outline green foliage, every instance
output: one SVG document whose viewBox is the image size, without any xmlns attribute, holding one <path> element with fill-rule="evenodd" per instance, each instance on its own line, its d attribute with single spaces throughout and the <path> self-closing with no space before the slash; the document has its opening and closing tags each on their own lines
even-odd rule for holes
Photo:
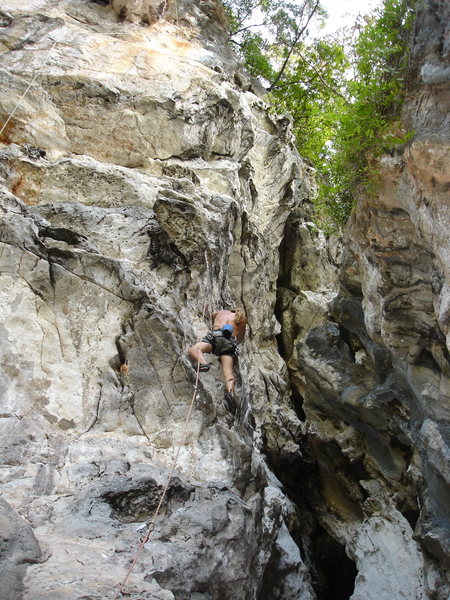
<svg viewBox="0 0 450 600">
<path fill-rule="evenodd" d="M 251 33 L 246 32 L 243 37 L 241 49 L 245 56 L 246 67 L 250 74 L 256 77 L 261 77 L 265 80 L 270 80 L 273 76 L 273 68 L 268 53 L 263 51 L 265 45 L 263 37 L 257 33 Z"/>
<path fill-rule="evenodd" d="M 365 19 L 366 23 L 341 33 L 340 39 L 331 38 L 312 39 L 307 36 L 307 28 L 314 19 L 320 21 L 324 14 L 317 1 L 309 0 L 296 4 L 280 0 L 225 0 L 231 19 L 231 39 L 235 42 L 250 73 L 259 78 L 268 89 L 268 99 L 274 112 L 290 112 L 294 119 L 294 132 L 299 152 L 316 166 L 319 176 L 319 194 L 316 202 L 318 221 L 330 231 L 343 225 L 349 217 L 355 197 L 360 190 L 372 191 L 377 177 L 376 160 L 382 152 L 394 148 L 406 139 L 397 125 L 403 101 L 407 60 L 407 43 L 414 14 L 414 0 L 384 0 L 383 4 Z"/>
<path fill-rule="evenodd" d="M 342 44 L 331 38 L 315 40 L 308 45 L 300 43 L 292 54 L 290 63 L 281 82 L 276 85 L 269 94 L 268 99 L 272 106 L 292 114 L 294 121 L 293 129 L 298 148 L 302 155 L 314 163 L 319 170 L 323 169 L 329 153 L 328 143 L 336 135 L 337 115 L 347 103 L 345 96 L 345 73 L 350 65 Z"/>
<path fill-rule="evenodd" d="M 380 155 L 404 142 L 408 136 L 400 131 L 398 121 L 404 98 L 407 57 L 407 42 L 414 14 L 412 3 L 408 0 L 385 0 L 384 4 L 374 12 L 365 25 L 357 34 L 351 57 L 354 76 L 347 84 L 348 94 L 351 100 L 338 115 L 336 133 L 332 140 L 331 150 L 323 170 L 323 178 L 318 200 L 318 205 L 323 215 L 327 214 L 332 224 L 343 225 L 349 217 L 355 197 L 360 190 L 370 193 L 374 190 L 378 174 L 375 166 Z"/>
<path fill-rule="evenodd" d="M 222 0 L 230 18 L 230 38 L 236 45 L 248 70 L 253 75 L 261 78 L 270 86 L 282 73 L 283 61 L 288 58 L 292 50 L 306 32 L 308 26 L 313 18 L 320 18 L 325 14 L 321 7 L 318 0 L 306 0 L 291 2 L 287 0 Z"/>
</svg>

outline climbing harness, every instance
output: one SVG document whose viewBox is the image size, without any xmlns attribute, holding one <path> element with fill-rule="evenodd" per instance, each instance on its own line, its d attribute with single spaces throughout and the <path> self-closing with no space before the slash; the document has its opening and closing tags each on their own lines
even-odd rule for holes
<svg viewBox="0 0 450 600">
<path fill-rule="evenodd" d="M 230 331 L 225 329 L 226 325 L 223 328 L 212 330 L 201 340 L 210 344 L 212 348 L 212 353 L 219 357 L 224 354 L 233 356 L 236 352 L 237 346 L 237 342 L 236 338 L 230 336 Z"/>
<path fill-rule="evenodd" d="M 194 386 L 194 390 L 189 407 L 188 413 L 186 419 L 182 438 L 168 472 L 167 480 L 164 486 L 156 508 L 145 533 L 139 544 L 138 548 L 135 555 L 132 559 L 128 570 L 125 576 L 118 586 L 114 596 L 114 600 L 118 600 L 127 581 L 138 561 L 141 555 L 145 545 L 148 541 L 155 526 L 156 519 L 160 511 L 171 481 L 174 475 L 181 449 L 185 442 L 188 428 L 192 414 L 195 401 L 197 395 L 199 380 L 199 375 L 201 368 L 201 363 L 197 362 L 196 377 Z M 204 318 L 206 310 L 207 300 L 205 300 L 202 317 Z"/>
</svg>

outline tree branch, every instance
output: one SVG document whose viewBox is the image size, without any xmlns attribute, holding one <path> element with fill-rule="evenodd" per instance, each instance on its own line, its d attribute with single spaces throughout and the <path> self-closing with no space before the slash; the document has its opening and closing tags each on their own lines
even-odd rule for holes
<svg viewBox="0 0 450 600">
<path fill-rule="evenodd" d="M 243 15 L 240 18 L 237 24 L 240 27 L 245 21 L 247 19 L 252 15 L 253 11 L 256 7 L 260 6 L 260 1 L 257 1 L 250 6 L 249 5 L 247 12 Z M 235 34 L 230 34 L 233 35 Z"/>
<path fill-rule="evenodd" d="M 349 104 L 349 100 L 341 93 L 335 88 L 326 82 L 324 78 L 323 78 L 321 74 L 312 63 L 311 63 L 298 51 L 297 53 L 301 60 L 303 60 L 317 75 L 325 87 L 326 87 L 335 94 L 342 98 L 347 104 Z"/>
<path fill-rule="evenodd" d="M 297 31 L 293 42 L 290 47 L 286 57 L 278 73 L 269 88 L 270 92 L 278 82 L 282 76 L 286 68 L 291 56 L 294 49 L 307 27 L 309 23 L 316 11 L 319 5 L 320 0 L 316 0 L 316 2 L 305 24 L 302 29 Z"/>
<path fill-rule="evenodd" d="M 317 78 L 318 74 L 316 73 L 314 76 L 307 80 L 306 81 L 301 79 L 286 82 L 278 84 L 278 85 L 271 90 L 272 91 L 300 83 L 302 83 L 308 85 Z"/>
<path fill-rule="evenodd" d="M 249 29 L 253 27 L 261 27 L 266 25 L 266 21 L 260 24 L 252 24 L 241 28 L 235 31 L 230 33 L 230 37 L 232 37 Z"/>
</svg>

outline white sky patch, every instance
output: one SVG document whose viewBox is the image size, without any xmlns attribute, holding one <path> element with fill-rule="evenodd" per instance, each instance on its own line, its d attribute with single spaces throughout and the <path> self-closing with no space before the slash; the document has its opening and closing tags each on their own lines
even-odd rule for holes
<svg viewBox="0 0 450 600">
<path fill-rule="evenodd" d="M 321 3 L 328 13 L 329 16 L 325 26 L 321 31 L 321 35 L 332 33 L 341 28 L 347 26 L 352 26 L 357 19 L 358 15 L 368 15 L 373 9 L 382 4 L 382 0 L 322 0 Z"/>
<path fill-rule="evenodd" d="M 359 16 L 369 15 L 376 7 L 382 5 L 383 0 L 321 0 L 321 5 L 328 12 L 328 17 L 323 28 L 318 29 L 313 20 L 308 28 L 309 32 L 309 38 L 323 37 L 328 34 L 332 34 L 345 27 L 352 27 L 356 22 Z M 252 17 L 245 24 L 259 24 L 265 21 L 260 11 L 257 8 L 253 13 Z M 270 40 L 270 36 L 266 30 L 265 34 Z M 296 0 L 300 3 L 303 0 Z"/>
</svg>

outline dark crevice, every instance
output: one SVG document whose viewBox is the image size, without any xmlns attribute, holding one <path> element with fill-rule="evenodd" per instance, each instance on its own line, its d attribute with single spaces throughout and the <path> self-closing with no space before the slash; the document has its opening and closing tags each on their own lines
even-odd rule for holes
<svg viewBox="0 0 450 600">
<path fill-rule="evenodd" d="M 417 509 L 418 510 L 409 509 L 411 510 L 407 510 L 401 511 L 403 515 L 410 525 L 413 532 L 415 528 L 420 515 L 420 511 Z"/>
<path fill-rule="evenodd" d="M 298 236 L 295 225 L 297 224 L 298 220 L 294 217 L 290 217 L 286 222 L 283 237 L 279 247 L 279 254 L 280 258 L 279 269 L 279 275 L 277 283 L 277 289 L 284 287 L 290 289 L 291 287 L 291 267 L 294 253 L 298 245 Z"/>
<path fill-rule="evenodd" d="M 80 246 L 86 249 L 94 250 L 91 248 L 92 244 L 89 239 L 85 236 L 74 231 L 64 228 L 56 227 L 42 226 L 40 229 L 40 235 L 45 238 L 50 238 L 57 241 L 62 241 L 72 246 Z"/>
<path fill-rule="evenodd" d="M 350 464 L 352 474 L 355 481 L 368 480 L 372 478 L 365 468 L 364 463 L 363 457 L 353 460 Z M 365 490 L 361 490 L 363 494 L 364 500 L 368 495 Z"/>
<path fill-rule="evenodd" d="M 269 465 L 284 487 L 284 492 L 296 506 L 298 518 L 289 524 L 289 531 L 299 550 L 303 561 L 308 570 L 317 600 L 349 600 L 354 590 L 357 571 L 355 562 L 347 556 L 344 545 L 334 538 L 323 526 L 321 516 L 333 492 L 356 519 L 362 518 L 361 506 L 368 494 L 357 482 L 370 478 L 364 466 L 363 457 L 350 462 L 335 442 L 321 443 L 315 438 L 310 436 L 302 436 L 296 440 L 301 449 L 298 453 L 267 452 Z M 275 316 L 283 331 L 276 337 L 279 354 L 285 361 L 289 361 L 293 350 L 283 330 L 285 326 L 283 317 L 291 300 L 298 292 L 291 279 L 291 268 L 299 244 L 298 217 L 292 215 L 286 222 L 283 239 L 279 247 L 279 274 L 277 282 L 278 293 L 274 311 Z M 275 548 L 264 574 L 263 585 L 258 600 L 268 600 L 273 597 L 272 590 L 276 589 L 279 577 L 277 549 Z M 339 338 L 347 347 L 352 360 L 362 345 L 357 336 L 339 324 Z M 300 421 L 305 422 L 304 398 L 291 381 L 291 405 Z M 290 339 L 296 339 L 296 333 L 293 329 L 289 334 Z"/>
<path fill-rule="evenodd" d="M 257 600 L 270 600 L 273 596 L 273 591 L 276 587 L 280 578 L 277 565 L 280 557 L 278 549 L 274 549 L 268 562 L 265 569 L 262 581 L 261 588 L 257 597 Z"/>
<path fill-rule="evenodd" d="M 422 366 L 428 368 L 436 373 L 440 373 L 441 371 L 439 364 L 437 363 L 432 354 L 428 349 L 424 348 L 415 360 L 414 365 L 418 366 Z"/>
<path fill-rule="evenodd" d="M 277 284 L 277 288 L 278 292 L 274 310 L 274 314 L 277 321 L 281 326 L 281 330 L 283 330 L 283 313 L 281 296 L 279 292 L 280 288 L 280 284 L 278 280 Z M 286 361 L 289 357 L 288 356 L 288 350 L 286 347 L 284 340 L 283 334 L 282 332 L 276 335 L 276 340 L 278 352 L 282 358 Z"/>
<path fill-rule="evenodd" d="M 283 336 L 284 335 L 280 334 L 276 336 L 276 340 L 278 352 L 281 357 L 285 360 L 286 360 L 286 349 L 284 341 Z M 278 317 L 275 312 L 275 315 L 278 321 Z"/>
<path fill-rule="evenodd" d="M 339 324 L 338 326 L 339 330 L 340 338 L 344 341 L 348 348 L 352 361 L 355 362 L 355 350 L 353 346 L 351 337 L 350 333 L 346 328 Z"/>
<path fill-rule="evenodd" d="M 317 578 L 313 583 L 317 596 L 318 600 L 348 600 L 353 594 L 357 572 L 356 565 L 345 553 L 345 547 L 329 535 L 327 531 L 319 525 L 312 534 L 312 549 Z"/>
<path fill-rule="evenodd" d="M 304 422 L 306 420 L 306 416 L 303 407 L 304 398 L 296 389 L 293 385 L 291 391 L 291 399 L 292 405 L 296 414 L 300 421 Z"/>
<path fill-rule="evenodd" d="M 330 475 L 345 495 L 349 504 L 359 513 L 354 494 L 361 496 L 358 505 L 363 503 L 368 494 L 360 486 L 355 485 L 353 491 L 346 490 L 345 481 L 356 482 L 370 478 L 364 466 L 363 457 L 351 462 L 343 455 L 338 445 L 331 443 L 317 445 L 312 438 L 305 436 L 298 440 L 301 446 L 301 453 L 285 455 L 272 453 L 269 457 L 269 466 L 283 484 L 284 492 L 296 506 L 298 511 L 298 524 L 290 526 L 290 534 L 299 548 L 302 559 L 309 571 L 317 600 L 348 600 L 353 593 L 357 571 L 355 563 L 346 555 L 344 546 L 324 529 L 316 515 L 316 508 L 324 506 L 326 499 L 323 495 L 323 469 L 319 464 L 331 465 Z M 265 590 L 270 590 L 271 582 L 277 576 L 269 570 L 265 574 Z M 302 412 L 302 397 L 293 397 L 294 404 L 298 402 L 298 411 Z M 267 600 L 271 594 L 260 596 L 259 600 Z M 355 514 L 356 519 L 363 516 Z"/>
<path fill-rule="evenodd" d="M 395 449 L 399 450 L 402 454 L 406 464 L 410 464 L 412 460 L 413 454 L 413 449 L 411 444 L 406 444 L 401 442 L 399 438 L 392 435 L 389 438 L 389 445 L 391 449 Z"/>
<path fill-rule="evenodd" d="M 119 22 L 123 22 L 126 20 L 127 14 L 127 9 L 124 7 L 122 7 L 119 12 L 118 15 L 118 20 Z"/>
<path fill-rule="evenodd" d="M 445 343 L 442 345 L 442 349 L 445 359 L 446 359 L 448 364 L 450 365 L 450 353 L 447 348 Z"/>
</svg>

